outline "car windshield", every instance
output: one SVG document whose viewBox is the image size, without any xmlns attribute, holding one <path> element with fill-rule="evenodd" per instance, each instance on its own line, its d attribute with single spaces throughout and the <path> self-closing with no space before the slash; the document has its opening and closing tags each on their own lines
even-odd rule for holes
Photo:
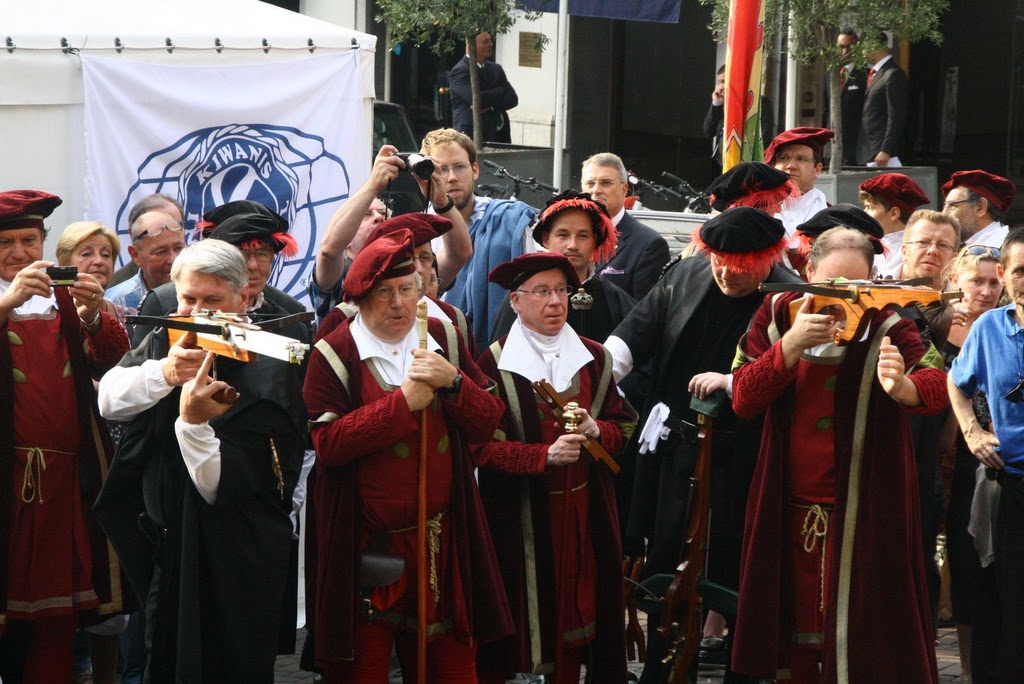
<svg viewBox="0 0 1024 684">
<path fill-rule="evenodd" d="M 417 151 L 419 146 L 414 137 L 404 111 L 401 107 L 384 103 L 376 103 L 374 107 L 374 131 L 371 155 L 375 155 L 378 150 L 385 144 L 392 145 L 401 151 Z"/>
</svg>

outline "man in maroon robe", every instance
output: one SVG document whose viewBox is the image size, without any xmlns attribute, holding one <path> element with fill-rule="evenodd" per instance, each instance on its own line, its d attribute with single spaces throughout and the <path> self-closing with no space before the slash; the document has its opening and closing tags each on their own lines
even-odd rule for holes
<svg viewBox="0 0 1024 684">
<path fill-rule="evenodd" d="M 420 458 L 427 458 L 427 502 L 430 579 L 427 586 L 428 681 L 475 682 L 476 643 L 507 635 L 512 628 L 467 444 L 491 438 L 502 414 L 502 404 L 489 390 L 493 385 L 474 363 L 464 339 L 448 320 L 429 319 L 427 349 L 418 348 L 415 311 L 422 289 L 413 264 L 413 233 L 403 230 L 368 243 L 355 259 L 343 284 L 346 297 L 357 304 L 358 314 L 345 319 L 314 345 L 304 391 L 318 461 L 313 489 L 317 554 L 315 593 L 315 659 L 327 682 L 386 681 L 392 644 L 396 646 L 407 682 L 416 680 L 417 588 L 417 466 Z M 371 587 L 359 558 L 368 552 L 382 553 L 405 562 L 398 580 Z M 427 453 L 421 453 L 421 412 L 425 412 Z"/>
<path fill-rule="evenodd" d="M 566 322 L 569 292 L 581 287 L 573 262 L 560 253 L 532 253 L 497 266 L 489 279 L 511 291 L 511 303 L 518 315 L 509 332 L 481 355 L 480 368 L 496 381 L 506 409 L 500 432 L 479 449 L 480 485 L 516 627 L 514 636 L 480 648 L 480 683 L 497 684 L 510 672 L 554 673 L 553 681 L 560 684 L 578 683 L 582 664 L 587 666 L 588 681 L 598 684 L 621 684 L 626 678 L 621 540 L 614 489 L 609 469 L 580 451 L 588 437 L 596 438 L 611 455 L 619 451 L 635 427 L 636 413 L 621 399 L 611 375 L 611 359 L 598 343 L 578 336 Z M 565 432 L 565 418 L 540 400 L 530 383 L 546 379 L 565 402 L 578 402 L 576 433 Z"/>
<path fill-rule="evenodd" d="M 103 288 L 91 274 L 78 273 L 71 284 L 56 285 L 44 269 L 55 264 L 43 260 L 44 220 L 62 202 L 58 196 L 32 190 L 0 192 L 0 679 L 28 684 L 66 681 L 71 673 L 73 635 L 78 624 L 94 624 L 121 611 L 127 587 L 122 582 L 120 568 L 90 510 L 110 463 L 111 449 L 104 422 L 99 419 L 92 379 L 116 364 L 129 347 L 126 333 L 116 319 L 102 311 Z"/>
<path fill-rule="evenodd" d="M 738 416 L 749 417 L 767 411 L 761 448 L 748 503 L 732 668 L 755 677 L 805 683 L 893 681 L 936 682 L 937 671 L 921 549 L 917 481 L 906 414 L 936 414 L 948 404 L 941 358 L 932 346 L 923 344 L 914 324 L 889 311 L 867 312 L 851 343 L 835 346 L 836 317 L 812 311 L 807 299 L 791 317 L 791 305 L 801 297 L 793 291 L 766 298 L 739 347 L 733 385 L 733 406 Z M 808 275 L 811 282 L 840 277 L 866 279 L 875 255 L 868 237 L 852 229 L 838 228 L 820 235 L 808 256 Z"/>
</svg>

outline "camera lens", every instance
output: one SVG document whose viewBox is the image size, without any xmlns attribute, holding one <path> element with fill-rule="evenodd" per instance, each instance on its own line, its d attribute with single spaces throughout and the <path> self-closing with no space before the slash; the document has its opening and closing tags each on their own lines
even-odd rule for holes
<svg viewBox="0 0 1024 684">
<path fill-rule="evenodd" d="M 406 164 L 406 170 L 410 171 L 425 181 L 431 178 L 434 169 L 434 165 L 432 161 L 426 157 L 418 153 L 398 153 L 398 155 Z"/>
</svg>

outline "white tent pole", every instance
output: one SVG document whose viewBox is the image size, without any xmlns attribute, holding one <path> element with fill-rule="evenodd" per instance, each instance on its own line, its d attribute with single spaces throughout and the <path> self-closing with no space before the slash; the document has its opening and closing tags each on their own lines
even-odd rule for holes
<svg viewBox="0 0 1024 684">
<path fill-rule="evenodd" d="M 567 107 L 567 83 L 569 48 L 569 29 L 568 0 L 559 0 L 557 60 L 556 64 L 555 123 L 553 147 L 553 175 L 552 184 L 561 190 L 563 175 L 563 159 L 566 135 Z"/>
</svg>

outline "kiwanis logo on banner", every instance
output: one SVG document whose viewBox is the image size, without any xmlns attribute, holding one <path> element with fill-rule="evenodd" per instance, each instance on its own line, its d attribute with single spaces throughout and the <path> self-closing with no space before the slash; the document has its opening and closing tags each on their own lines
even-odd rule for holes
<svg viewBox="0 0 1024 684">
<path fill-rule="evenodd" d="M 127 216 L 134 202 L 157 192 L 177 198 L 185 208 L 185 228 L 190 242 L 195 225 L 208 210 L 231 200 L 257 200 L 285 218 L 301 247 L 296 257 L 276 259 L 269 282 L 300 300 L 305 297 L 305 281 L 312 269 L 320 238 L 334 210 L 363 180 L 350 174 L 365 175 L 369 133 L 364 122 L 357 50 L 344 53 L 249 65 L 187 66 L 150 64 L 83 55 L 87 184 L 86 215 L 116 229 L 124 245 L 129 243 Z"/>
</svg>

